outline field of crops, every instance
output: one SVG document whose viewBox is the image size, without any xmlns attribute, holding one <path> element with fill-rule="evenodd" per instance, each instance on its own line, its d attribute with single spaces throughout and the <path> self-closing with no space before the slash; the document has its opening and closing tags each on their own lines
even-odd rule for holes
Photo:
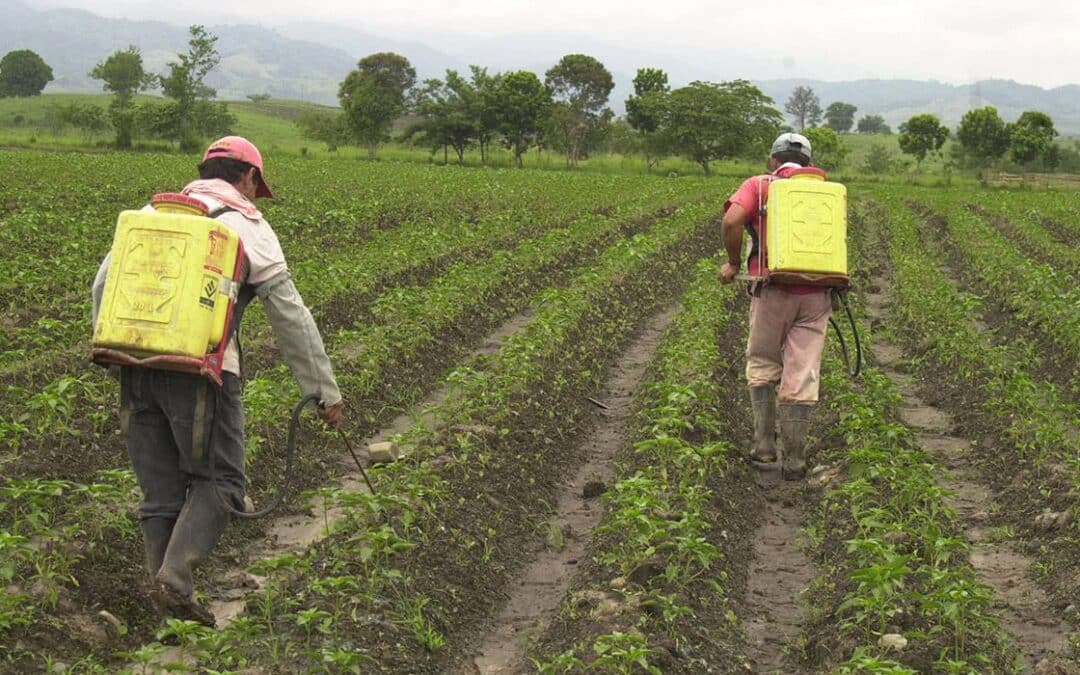
<svg viewBox="0 0 1080 675">
<path fill-rule="evenodd" d="M 262 204 L 324 336 L 348 406 L 346 431 L 356 441 L 396 438 L 405 458 L 369 468 L 376 492 L 366 489 L 340 440 L 310 417 L 302 429 L 297 485 L 286 506 L 268 519 L 232 524 L 195 585 L 219 618 L 218 630 L 159 617 L 139 590 L 143 548 L 134 514 L 138 496 L 118 429 L 116 382 L 88 363 L 89 284 L 109 244 L 117 212 L 191 179 L 195 161 L 177 156 L 0 152 L 0 588 L 0 672 L 157 672 L 620 673 L 717 672 L 960 673 L 1080 673 L 1080 286 L 1080 197 L 1067 193 L 851 184 L 850 261 L 857 281 L 852 306 L 871 362 L 859 379 L 850 379 L 831 336 L 823 366 L 823 398 L 812 427 L 811 476 L 799 485 L 751 468 L 743 459 L 751 427 L 742 372 L 747 304 L 738 289 L 717 283 L 721 205 L 738 180 L 502 170 L 302 158 L 270 160 L 267 176 L 279 199 Z M 262 309 L 253 305 L 244 327 L 249 493 L 263 504 L 282 479 L 286 421 L 299 393 L 279 357 Z"/>
</svg>

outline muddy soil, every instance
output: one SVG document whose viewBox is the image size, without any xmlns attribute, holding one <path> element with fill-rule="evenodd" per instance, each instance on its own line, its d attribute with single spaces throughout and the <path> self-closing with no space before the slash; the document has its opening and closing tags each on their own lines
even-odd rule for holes
<svg viewBox="0 0 1080 675">
<path fill-rule="evenodd" d="M 753 554 L 745 603 L 745 622 L 750 642 L 746 662 L 750 673 L 777 673 L 794 672 L 797 640 L 805 620 L 805 614 L 801 601 L 802 594 L 813 578 L 813 566 L 802 548 L 802 533 L 807 506 L 802 491 L 802 483 L 781 480 L 778 470 L 758 470 L 755 482 L 765 497 L 765 511 L 758 515 L 762 524 L 754 536 Z"/>
<path fill-rule="evenodd" d="M 920 445 L 950 471 L 942 485 L 954 493 L 947 503 L 959 514 L 966 537 L 971 545 L 969 558 L 981 581 L 994 589 L 994 605 L 1020 653 L 1022 672 L 1070 672 L 1068 662 L 1070 628 L 1047 594 L 1035 583 L 1032 572 L 1033 560 L 1022 551 L 1014 534 L 1002 537 L 1008 530 L 992 529 L 993 513 L 1000 510 L 994 491 L 980 480 L 972 459 L 979 449 L 971 439 L 953 435 L 955 425 L 952 417 L 944 410 L 923 400 L 919 394 L 920 386 L 915 377 L 906 372 L 902 354 L 896 345 L 878 337 L 871 346 L 872 355 L 886 375 L 895 382 L 904 402 L 899 414 L 904 424 L 914 429 Z M 883 322 L 888 312 L 890 279 L 876 276 L 872 284 L 882 292 L 866 294 L 865 299 L 868 316 Z"/>
<path fill-rule="evenodd" d="M 529 668 L 525 656 L 532 640 L 543 631 L 559 608 L 585 551 L 592 529 L 599 523 L 603 510 L 597 498 L 611 482 L 615 458 L 628 442 L 628 436 L 633 430 L 634 397 L 663 333 L 678 308 L 674 305 L 652 317 L 623 353 L 602 389 L 594 398 L 593 422 L 581 443 L 585 460 L 572 479 L 564 484 L 558 495 L 555 512 L 547 522 L 546 547 L 530 550 L 533 559 L 511 583 L 506 603 L 478 644 L 475 655 L 457 672 L 498 675 L 527 672 Z"/>
</svg>

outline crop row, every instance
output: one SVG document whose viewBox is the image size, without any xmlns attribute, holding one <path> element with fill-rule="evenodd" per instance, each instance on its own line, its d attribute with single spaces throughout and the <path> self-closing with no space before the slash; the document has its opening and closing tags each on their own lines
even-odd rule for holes
<svg viewBox="0 0 1080 675">
<path fill-rule="evenodd" d="M 896 421 L 901 400 L 890 380 L 876 368 L 866 369 L 859 383 L 851 380 L 837 357 L 828 354 L 823 365 L 823 418 L 828 421 L 823 444 L 828 449 L 817 461 L 835 475 L 806 529 L 819 572 L 810 590 L 811 615 L 806 633 L 806 658 L 813 667 L 843 673 L 882 672 L 998 672 L 1012 657 L 992 607 L 993 591 L 981 583 L 968 560 L 969 547 L 940 482 L 943 469 L 919 446 L 912 431 Z M 871 218 L 854 217 L 855 245 L 851 250 L 856 268 L 867 269 L 861 252 L 872 249 L 864 225 Z M 903 287 L 913 269 L 897 264 L 895 287 Z M 865 323 L 859 318 L 862 335 L 868 335 Z"/>
<path fill-rule="evenodd" d="M 1017 223 L 1030 223 L 1040 225 L 1056 239 L 1065 244 L 1074 246 L 1080 242 L 1080 200 L 1075 190 L 1057 190 L 1037 191 L 1015 190 L 979 191 L 978 201 L 981 206 L 1002 214 Z"/>
<path fill-rule="evenodd" d="M 491 358 L 457 370 L 447 378 L 455 389 L 436 413 L 437 428 L 416 427 L 408 440 L 414 460 L 376 471 L 378 495 L 340 490 L 324 493 L 347 514 L 333 535 L 309 554 L 262 563 L 257 570 L 273 572 L 271 589 L 249 604 L 250 614 L 207 643 L 199 641 L 207 665 L 236 665 L 238 658 L 314 667 L 325 660 L 339 667 L 421 672 L 439 668 L 450 646 L 481 622 L 498 599 L 500 584 L 517 564 L 522 543 L 532 537 L 544 518 L 545 506 L 575 455 L 572 440 L 583 417 L 584 398 L 600 380 L 605 366 L 642 316 L 656 306 L 687 273 L 687 263 L 702 250 L 715 249 L 720 239 L 707 207 L 681 209 L 648 234 L 618 242 L 604 252 L 597 266 L 580 274 L 568 288 L 545 290 L 531 322 Z M 333 627 L 324 634 L 304 630 L 304 612 L 315 612 Z"/>
<path fill-rule="evenodd" d="M 1075 279 L 1080 276 L 1080 260 L 1076 257 L 1076 243 L 1066 243 L 1026 208 L 1016 205 L 1011 194 L 988 193 L 979 195 L 979 203 L 967 203 L 967 208 L 981 215 L 1001 230 L 1011 241 L 1016 241 L 1027 256 L 1048 263 L 1058 271 Z"/>
<path fill-rule="evenodd" d="M 704 189 L 693 181 L 641 183 L 637 181 L 603 177 L 592 180 L 588 190 L 563 189 L 558 200 L 544 197 L 551 181 L 546 176 L 522 184 L 515 176 L 482 176 L 459 186 L 462 192 L 440 212 L 424 210 L 422 216 L 373 230 L 362 236 L 355 231 L 372 216 L 366 208 L 351 214 L 343 209 L 332 209 L 336 219 L 352 219 L 350 224 L 327 223 L 321 230 L 307 226 L 306 204 L 325 199 L 332 203 L 336 196 L 285 200 L 285 205 L 267 206 L 267 215 L 282 240 L 300 288 L 323 325 L 338 326 L 342 309 L 368 302 L 383 289 L 400 284 L 420 282 L 453 262 L 482 259 L 487 254 L 551 227 L 567 224 L 584 213 L 607 209 L 617 203 L 657 203 Z M 108 245 L 117 212 L 143 204 L 151 192 L 142 193 L 126 202 L 104 190 L 84 196 L 75 185 L 67 187 L 81 198 L 78 204 L 50 202 L 50 194 L 31 194 L 34 201 L 0 218 L 0 229 L 10 241 L 0 243 L 0 256 L 10 256 L 10 271 L 0 283 L 0 306 L 9 306 L 9 316 L 0 333 L 0 345 L 4 350 L 0 370 L 18 372 L 50 358 L 60 348 L 79 349 L 90 332 L 85 320 L 89 313 L 87 288 Z M 424 179 L 402 170 L 399 179 L 430 183 L 435 176 Z M 180 185 L 184 181 L 172 175 L 158 185 Z M 301 185 L 316 186 L 311 176 L 303 175 Z M 367 176 L 361 172 L 352 179 L 358 183 Z M 383 174 L 396 175 L 396 168 Z"/>
<path fill-rule="evenodd" d="M 365 331 L 343 331 L 334 338 L 336 361 L 342 374 L 341 384 L 362 416 L 358 428 L 362 433 L 385 418 L 387 409 L 408 404 L 421 394 L 423 382 L 436 377 L 459 355 L 465 345 L 520 308 L 534 288 L 563 276 L 576 262 L 594 256 L 598 248 L 649 224 L 635 208 L 629 207 L 606 216 L 588 216 L 568 227 L 554 229 L 476 265 L 458 264 L 426 287 L 398 289 L 378 305 L 381 324 L 370 324 Z M 280 424 L 295 397 L 295 389 L 278 367 L 245 382 L 245 399 L 248 409 L 248 457 L 256 492 L 261 484 L 280 479 L 259 461 L 264 446 L 282 442 Z M 85 527 L 82 518 L 88 511 L 80 497 L 55 490 L 48 530 L 53 536 L 37 535 L 48 542 L 68 529 Z M 38 585 L 37 564 L 3 555 L 21 575 L 25 586 Z M 70 569 L 79 559 L 78 551 L 51 547 L 49 559 Z M 65 441 L 62 432 L 34 438 L 43 446 Z M 305 448 L 306 455 L 316 454 L 329 452 L 324 448 Z M 54 487 L 52 481 L 29 482 Z"/>
<path fill-rule="evenodd" d="M 943 222 L 948 231 L 947 238 L 957 250 L 965 270 L 974 277 L 979 287 L 991 292 L 997 300 L 1014 313 L 1016 321 L 1047 337 L 1049 346 L 1057 351 L 1065 363 L 1072 363 L 1073 371 L 1067 378 L 1075 383 L 1080 376 L 1080 289 L 1071 275 L 1043 262 L 1029 260 L 1005 239 L 1000 232 L 944 194 L 925 193 L 919 197 L 936 212 L 930 220 L 935 225 Z"/>
<path fill-rule="evenodd" d="M 726 389 L 734 385 L 718 381 L 733 356 L 718 349 L 732 318 L 734 293 L 717 283 L 718 262 L 710 259 L 701 261 L 678 314 L 659 345 L 649 379 L 640 392 L 639 426 L 618 465 L 616 480 L 604 495 L 605 515 L 587 547 L 588 562 L 575 580 L 556 619 L 541 640 L 534 663 L 540 673 L 599 672 L 704 672 L 723 663 L 735 669 L 743 642 L 729 580 L 729 548 L 736 546 L 746 522 L 737 494 L 745 492 L 746 473 L 730 443 L 720 410 Z"/>
<path fill-rule="evenodd" d="M 1003 516 L 1021 531 L 1031 531 L 1032 519 L 1042 512 L 1073 511 L 1074 519 L 1080 506 L 1080 451 L 1074 425 L 1078 415 L 1075 404 L 1066 401 L 1054 386 L 1031 375 L 1040 358 L 1031 345 L 1018 340 L 993 345 L 990 336 L 975 324 L 985 311 L 980 300 L 961 293 L 939 267 L 926 265 L 927 254 L 918 234 L 922 224 L 898 199 L 885 198 L 888 209 L 878 215 L 889 232 L 887 244 L 895 277 L 893 288 L 893 325 L 905 327 L 895 333 L 907 353 L 917 355 L 912 362 L 934 385 L 935 395 L 942 396 L 961 428 L 981 440 L 975 457 L 990 482 L 1014 496 L 1013 508 Z M 1053 581 L 1051 588 L 1066 598 L 1077 590 L 1065 569 L 1080 555 L 1077 538 L 1067 532 L 1051 537 L 1036 551 L 1043 577 Z"/>
<path fill-rule="evenodd" d="M 562 247 L 564 252 L 568 254 L 574 252 L 576 246 L 580 252 L 589 247 L 584 244 L 592 239 L 593 243 L 597 243 L 602 237 L 608 237 L 618 229 L 609 224 L 605 226 L 599 221 L 603 218 L 598 218 L 591 227 L 574 228 L 572 232 L 568 229 L 561 237 L 554 233 L 545 238 L 548 253 L 544 253 L 537 247 L 525 247 L 526 251 L 531 251 L 532 258 L 522 258 L 521 261 L 530 260 L 541 261 L 545 259 L 552 260 L 551 253 L 555 247 Z M 631 246 L 630 252 L 641 257 L 648 250 L 650 258 L 661 243 L 665 242 L 664 235 L 657 235 L 657 239 L 635 240 L 636 246 Z M 501 269 L 503 273 L 511 271 L 515 260 L 506 258 L 491 259 L 490 266 L 480 271 L 490 274 Z M 689 229 L 686 224 L 685 213 L 683 218 L 676 218 L 672 221 L 665 220 L 659 229 L 666 230 L 672 227 L 672 222 L 679 222 L 680 226 L 674 229 L 686 237 Z M 493 284 L 492 277 L 483 273 L 476 277 L 476 284 Z M 401 494 L 406 495 L 412 490 L 421 488 L 423 481 L 418 481 L 411 488 L 401 490 Z M 456 286 L 453 293 L 469 293 L 469 286 Z M 703 207 L 697 207 L 690 211 L 700 216 Z M 347 367 L 344 377 L 350 378 L 350 371 Z M 416 307 L 415 303 L 407 303 L 412 307 Z M 449 274 L 449 278 L 453 278 L 453 274 Z M 549 258 L 542 258 L 545 254 Z M 526 276 L 518 271 L 521 276 Z"/>
</svg>

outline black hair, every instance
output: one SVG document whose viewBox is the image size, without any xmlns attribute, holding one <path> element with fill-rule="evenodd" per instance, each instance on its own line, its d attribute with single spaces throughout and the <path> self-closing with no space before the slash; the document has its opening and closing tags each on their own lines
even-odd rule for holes
<svg viewBox="0 0 1080 675">
<path fill-rule="evenodd" d="M 785 150 L 771 155 L 781 163 L 787 163 L 789 162 L 796 163 L 803 167 L 810 166 L 810 161 L 802 152 L 794 150 Z"/>
<path fill-rule="evenodd" d="M 200 179 L 221 179 L 231 184 L 235 184 L 240 181 L 244 173 L 251 169 L 255 168 L 255 177 L 256 185 L 260 184 L 262 180 L 259 170 L 251 164 L 235 159 L 224 157 L 212 157 L 202 162 L 198 168 Z"/>
</svg>

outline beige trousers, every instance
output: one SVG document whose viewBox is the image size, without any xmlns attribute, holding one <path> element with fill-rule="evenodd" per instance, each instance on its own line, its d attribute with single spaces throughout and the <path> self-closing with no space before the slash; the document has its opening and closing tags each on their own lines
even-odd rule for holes
<svg viewBox="0 0 1080 675">
<path fill-rule="evenodd" d="M 803 294 L 790 293 L 774 286 L 765 288 L 759 297 L 752 297 L 750 311 L 750 325 L 747 349 L 746 378 L 750 387 L 779 383 L 778 398 L 780 403 L 812 404 L 818 402 L 821 358 L 831 306 L 830 294 L 826 291 Z"/>
</svg>

